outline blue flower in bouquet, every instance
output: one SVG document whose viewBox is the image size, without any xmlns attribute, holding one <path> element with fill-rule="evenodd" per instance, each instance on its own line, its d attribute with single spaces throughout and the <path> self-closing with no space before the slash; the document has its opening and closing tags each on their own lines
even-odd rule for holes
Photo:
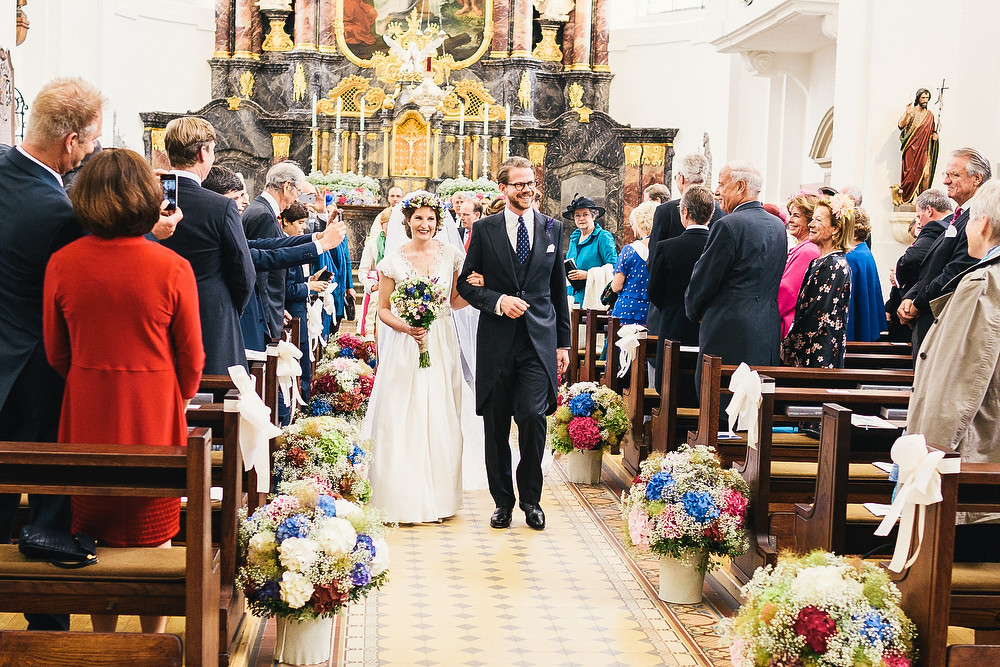
<svg viewBox="0 0 1000 667">
<path fill-rule="evenodd" d="M 291 537 L 305 538 L 309 532 L 309 523 L 307 518 L 301 514 L 296 514 L 286 519 L 277 529 L 275 534 L 279 543 Z"/>
<path fill-rule="evenodd" d="M 887 644 L 893 640 L 893 630 L 891 624 L 887 622 L 879 611 L 873 609 L 863 615 L 852 617 L 854 621 L 861 623 L 860 633 L 872 644 L 879 641 L 883 644 Z"/>
<path fill-rule="evenodd" d="M 371 572 L 369 566 L 363 563 L 357 563 L 353 568 L 351 572 L 351 582 L 356 587 L 362 587 L 367 585 L 371 580 Z"/>
<path fill-rule="evenodd" d="M 706 492 L 701 492 L 687 491 L 682 498 L 682 503 L 687 514 L 691 516 L 700 523 L 706 523 L 718 517 L 720 513 L 710 494 Z"/>
<path fill-rule="evenodd" d="M 590 416 L 594 409 L 595 403 L 592 396 L 588 393 L 584 392 L 575 396 L 568 401 L 568 406 L 573 415 L 579 417 L 583 417 Z"/>
<path fill-rule="evenodd" d="M 363 550 L 361 549 L 368 551 L 374 558 L 375 550 L 373 541 L 370 536 L 363 534 L 359 534 L 357 537 L 356 543 L 354 551 Z"/>
<path fill-rule="evenodd" d="M 355 350 L 345 347 L 341 349 L 339 356 L 343 358 L 356 358 Z"/>
<path fill-rule="evenodd" d="M 348 458 L 352 465 L 356 465 L 360 462 L 363 457 L 365 453 L 359 446 L 355 444 L 352 448 L 351 452 L 348 454 Z"/>
<path fill-rule="evenodd" d="M 374 357 L 370 359 L 367 362 L 370 367 L 374 369 L 376 367 L 377 363 L 376 359 Z"/>
<path fill-rule="evenodd" d="M 646 488 L 646 495 L 647 499 L 654 502 L 662 499 L 664 488 L 671 490 L 676 487 L 676 483 L 673 477 L 668 473 L 662 471 L 653 474 L 647 483 Z"/>
<path fill-rule="evenodd" d="M 316 416 L 326 416 L 332 414 L 332 406 L 328 400 L 321 398 L 314 398 L 310 403 L 309 407 L 311 415 Z"/>
<path fill-rule="evenodd" d="M 425 293 L 424 295 L 423 293 L 423 300 L 425 301 L 429 301 L 431 300 L 431 296 L 429 293 Z"/>
<path fill-rule="evenodd" d="M 334 517 L 336 514 L 335 500 L 332 496 L 326 495 L 321 495 L 318 500 L 316 510 L 329 517 Z"/>
<path fill-rule="evenodd" d="M 406 289 L 406 293 L 411 296 L 415 295 L 417 293 L 416 292 L 415 288 L 411 286 Z"/>
<path fill-rule="evenodd" d="M 261 601 L 275 601 L 280 599 L 280 587 L 278 582 L 274 580 L 269 580 L 260 587 L 257 592 L 257 598 Z"/>
</svg>

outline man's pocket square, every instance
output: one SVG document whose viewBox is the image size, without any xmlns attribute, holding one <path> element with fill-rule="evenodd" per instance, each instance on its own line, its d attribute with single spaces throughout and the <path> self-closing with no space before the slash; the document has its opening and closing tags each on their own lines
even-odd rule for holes
<svg viewBox="0 0 1000 667">
<path fill-rule="evenodd" d="M 546 253 L 553 253 L 555 252 L 555 248 L 554 244 L 550 244 L 546 249 Z"/>
</svg>

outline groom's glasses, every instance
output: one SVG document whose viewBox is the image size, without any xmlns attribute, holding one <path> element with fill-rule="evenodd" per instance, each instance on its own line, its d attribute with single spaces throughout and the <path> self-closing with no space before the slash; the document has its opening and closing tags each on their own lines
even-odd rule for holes
<svg viewBox="0 0 1000 667">
<path fill-rule="evenodd" d="M 532 181 L 513 183 L 507 183 L 506 185 L 520 192 L 526 189 L 530 190 L 535 188 L 537 184 L 533 179 Z"/>
</svg>

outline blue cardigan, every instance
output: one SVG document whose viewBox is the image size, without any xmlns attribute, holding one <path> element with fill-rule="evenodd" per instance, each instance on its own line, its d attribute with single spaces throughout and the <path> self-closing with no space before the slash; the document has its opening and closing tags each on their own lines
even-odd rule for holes
<svg viewBox="0 0 1000 667">
<path fill-rule="evenodd" d="M 888 329 L 883 300 L 882 292 L 875 261 L 869 248 L 865 243 L 860 243 L 845 256 L 852 270 L 852 285 L 847 324 L 847 341 L 877 341 L 882 333 Z"/>
<path fill-rule="evenodd" d="M 615 240 L 612 234 L 604 229 L 599 225 L 595 224 L 594 230 L 583 244 L 579 243 L 581 232 L 578 228 L 572 232 L 565 259 L 574 259 L 579 270 L 587 270 L 607 264 L 616 265 L 618 257 Z M 570 284 L 567 288 L 567 294 L 573 296 L 576 304 L 582 304 L 584 296 L 584 289 L 576 290 Z"/>
</svg>

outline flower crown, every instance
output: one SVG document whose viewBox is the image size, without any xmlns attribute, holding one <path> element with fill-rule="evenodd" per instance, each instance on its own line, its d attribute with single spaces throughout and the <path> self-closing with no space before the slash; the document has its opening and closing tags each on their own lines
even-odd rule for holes
<svg viewBox="0 0 1000 667">
<path fill-rule="evenodd" d="M 844 219 L 848 219 L 853 215 L 855 204 L 854 199 L 844 193 L 839 193 L 830 197 L 829 204 L 830 209 L 837 218 Z"/>
<path fill-rule="evenodd" d="M 425 191 L 417 191 L 402 200 L 401 207 L 403 211 L 409 210 L 414 211 L 422 207 L 429 207 L 435 210 L 438 220 L 439 228 L 443 223 L 444 209 L 445 207 L 443 202 L 433 194 Z"/>
</svg>

